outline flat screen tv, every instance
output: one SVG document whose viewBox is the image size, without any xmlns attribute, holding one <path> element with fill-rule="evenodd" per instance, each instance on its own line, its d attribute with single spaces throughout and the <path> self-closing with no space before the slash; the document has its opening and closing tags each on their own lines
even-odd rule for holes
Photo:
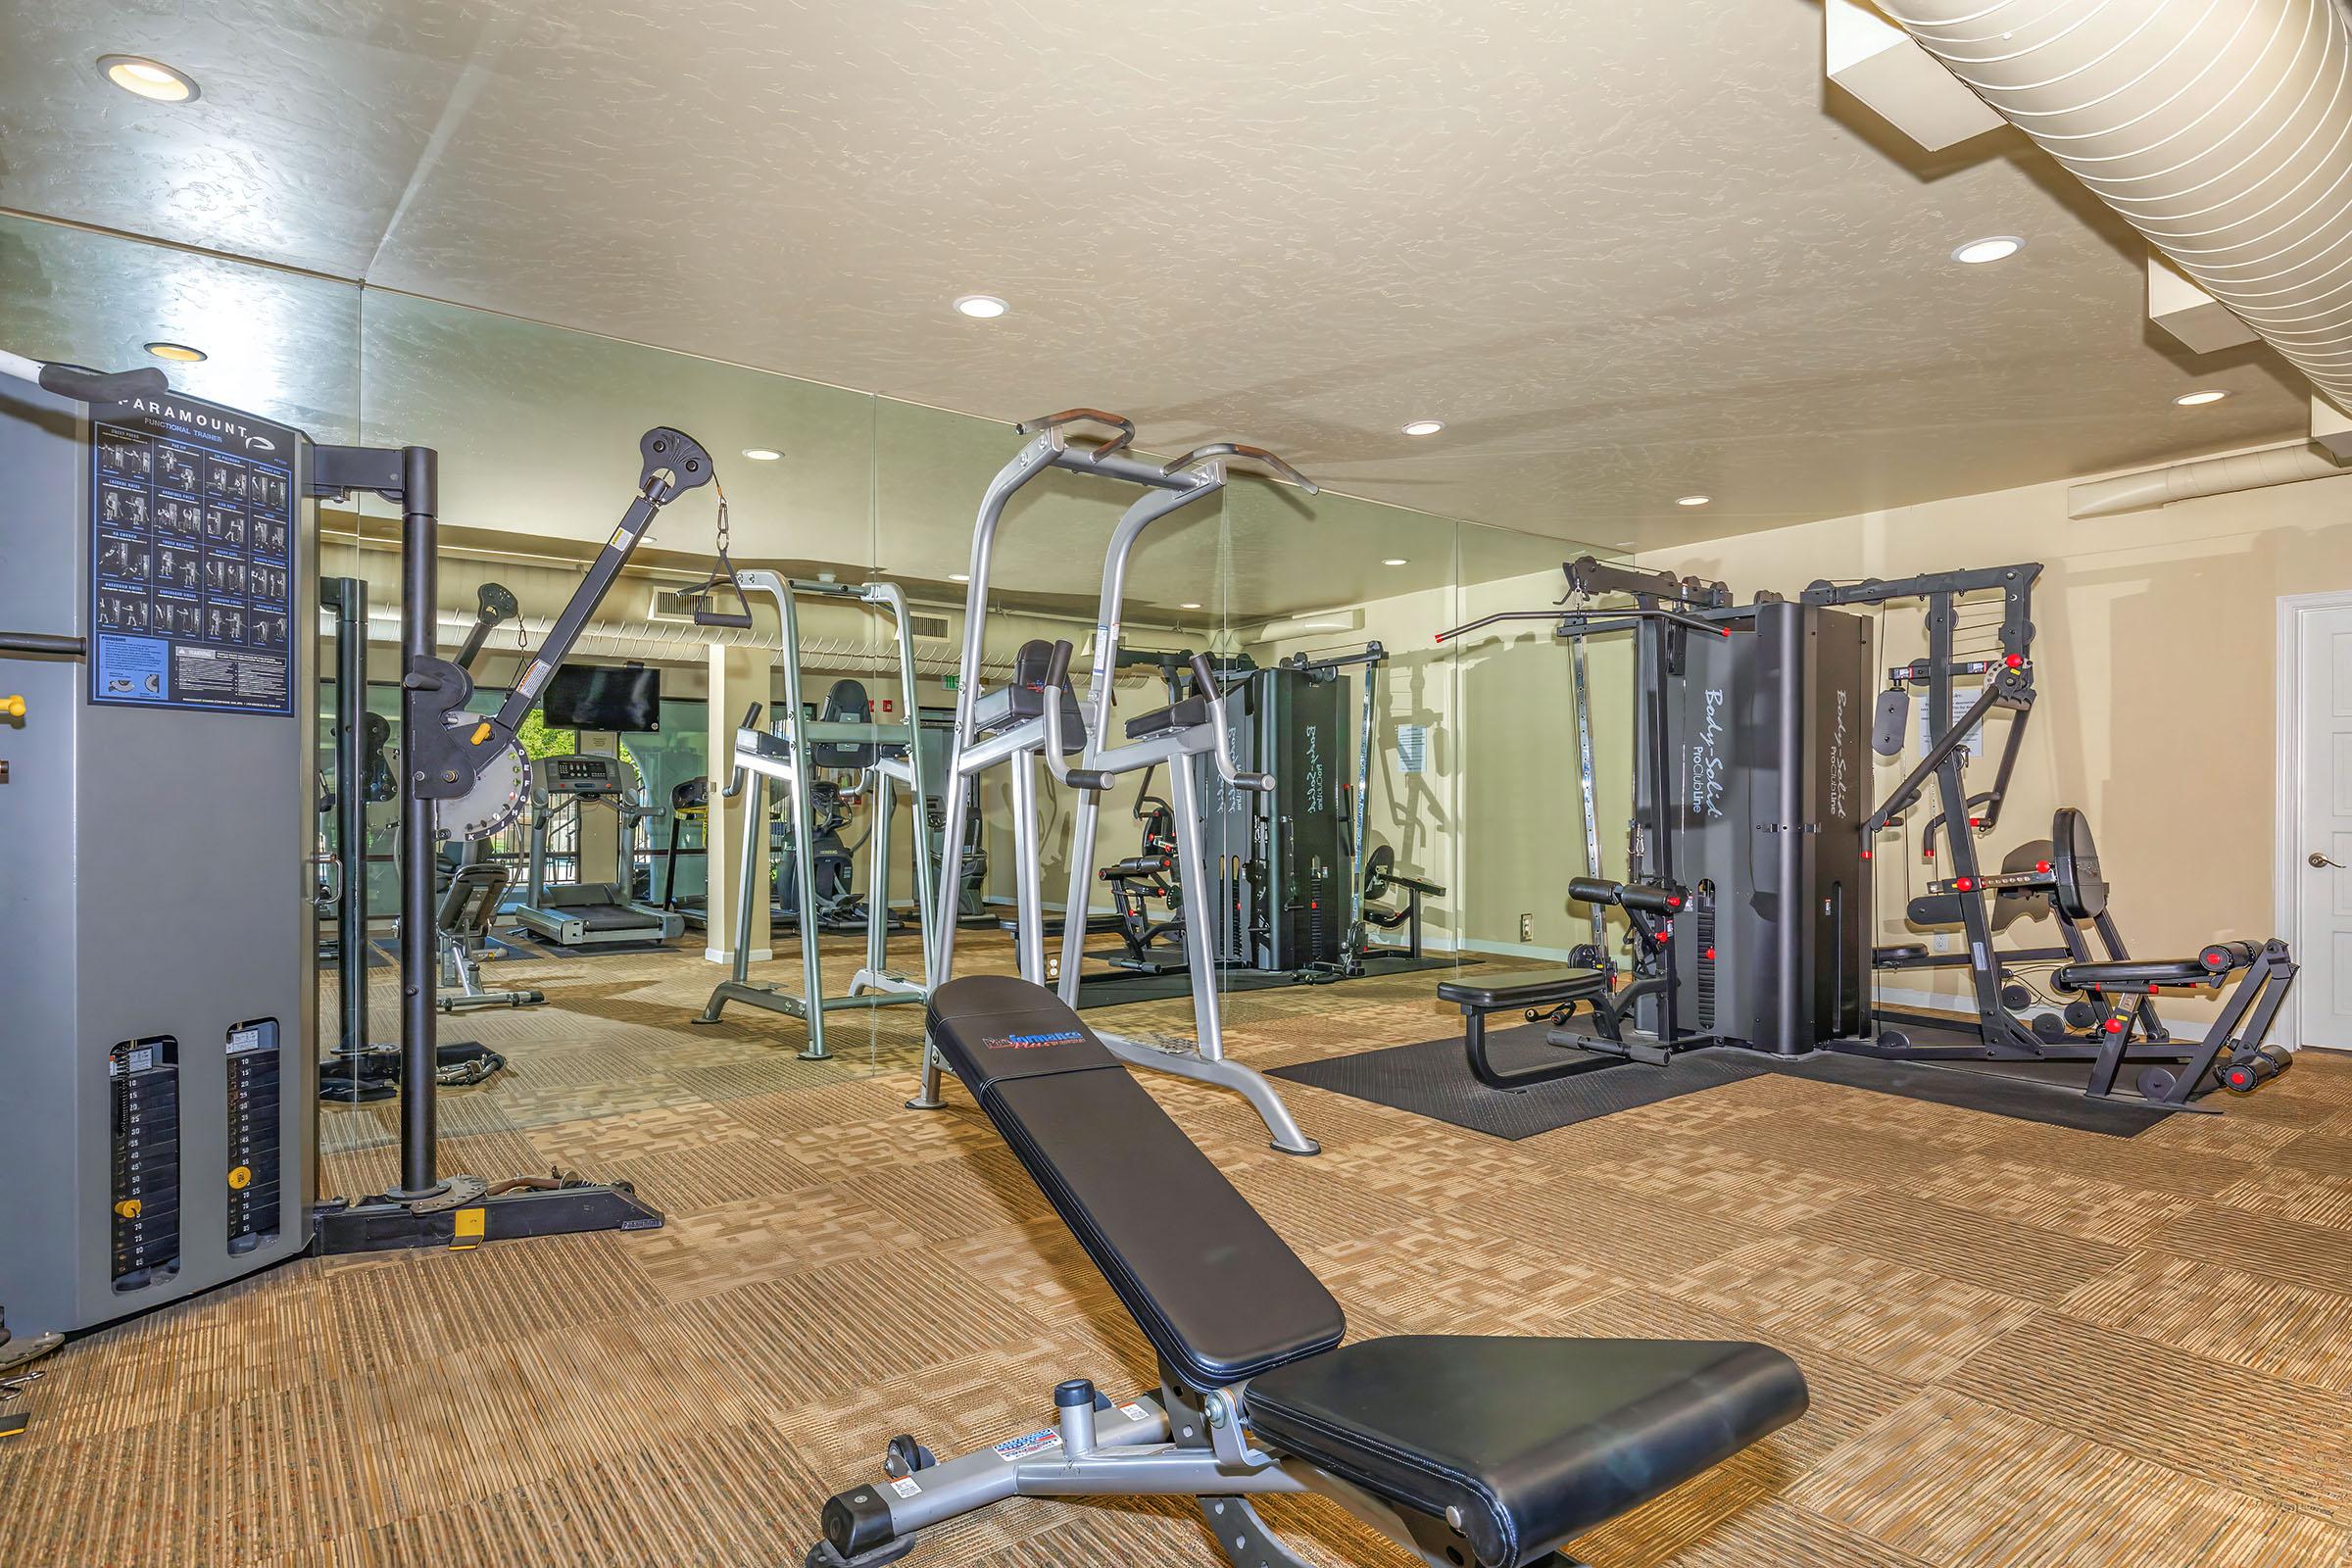
<svg viewBox="0 0 2352 1568">
<path fill-rule="evenodd" d="M 660 727 L 660 670 L 642 666 L 607 666 L 567 663 L 559 667 L 543 695 L 544 722 L 550 728 L 627 733 L 656 732 Z"/>
</svg>

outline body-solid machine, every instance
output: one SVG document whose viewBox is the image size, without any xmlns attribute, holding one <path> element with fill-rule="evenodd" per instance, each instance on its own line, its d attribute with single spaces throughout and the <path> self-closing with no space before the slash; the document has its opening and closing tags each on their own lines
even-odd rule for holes
<svg viewBox="0 0 2352 1568">
<path fill-rule="evenodd" d="M 1634 804 L 1624 882 L 1600 875 L 1596 835 L 1588 836 L 1588 876 L 1571 882 L 1568 896 L 1595 911 L 1593 945 L 1577 950 L 1581 967 L 1447 981 L 1439 996 L 1464 1007 L 1472 1071 L 1492 1086 L 1513 1088 L 1634 1060 L 1655 1064 L 1690 1046 L 1722 1043 L 1794 1056 L 1866 1027 L 1870 890 L 1860 829 L 1865 783 L 1860 714 L 1868 709 L 1870 624 L 1861 617 L 1770 597 L 1740 607 L 1723 586 L 1584 559 L 1566 564 L 1568 609 L 1498 613 L 1440 635 L 1447 642 L 1498 621 L 1544 619 L 1572 646 L 1593 636 L 1631 635 L 1635 645 Z M 1553 1016 L 1552 1042 L 1578 1054 L 1505 1074 L 1484 1056 L 1482 1015 L 1519 1005 Z M 1629 916 L 1626 963 L 1609 952 L 1598 911 L 1613 906 Z M 1590 1033 L 1567 1025 L 1581 1005 L 1597 1025 Z M 1631 608 L 1592 608 L 1592 599 L 1630 596 Z"/>
<path fill-rule="evenodd" d="M 825 1013 L 918 1003 L 929 993 L 935 877 L 920 813 L 929 795 L 924 750 L 918 743 L 914 658 L 906 603 L 896 583 L 857 585 L 786 579 L 766 570 L 734 573 L 738 601 L 754 593 L 772 601 L 778 614 L 784 686 L 783 716 L 770 728 L 760 727 L 757 705 L 736 734 L 729 798 L 742 798 L 745 820 L 730 978 L 715 986 L 696 1023 L 717 1023 L 729 1001 L 803 1019 L 808 1037 L 802 1059 L 825 1059 Z M 869 894 L 863 905 L 866 956 L 844 996 L 825 996 L 820 966 L 821 918 L 798 920 L 802 987 L 798 993 L 749 979 L 750 944 L 744 940 L 755 906 L 758 835 L 764 830 L 763 790 L 773 787 L 787 803 L 796 848 L 791 870 L 798 910 L 822 910 L 815 796 L 819 768 L 866 773 L 873 778 L 873 819 L 868 841 Z M 797 604 L 802 597 L 862 602 L 891 617 L 900 664 L 903 721 L 875 722 L 868 703 L 862 718 L 839 716 L 850 710 L 848 695 L 836 689 L 828 717 L 808 718 L 804 708 Z M 888 961 L 890 849 L 900 789 L 917 812 L 910 841 L 926 974 L 918 981 L 891 968 Z"/>
<path fill-rule="evenodd" d="M 1570 642 L 1620 631 L 1636 637 L 1635 803 L 1626 882 L 1603 879 L 1589 837 L 1590 876 L 1572 881 L 1568 895 L 1597 911 L 1583 967 L 1447 981 L 1438 994 L 1463 1007 L 1471 1070 L 1489 1085 L 1511 1089 L 1631 1060 L 1658 1064 L 1693 1045 L 1735 1045 L 1790 1056 L 1821 1049 L 1925 1062 L 2079 1060 L 2089 1068 L 2084 1093 L 2185 1109 L 2214 1082 L 2241 1092 L 2278 1073 L 2287 1055 L 2261 1043 L 2295 969 L 2281 943 L 2216 943 L 2192 959 L 2142 961 L 2125 952 L 2082 813 L 2061 811 L 2053 839 L 1996 874 L 1981 868 L 1973 841 L 1996 826 L 2034 699 L 2030 588 L 2041 567 L 2029 564 L 1843 585 L 1817 583 L 1795 602 L 1770 595 L 1737 606 L 1725 586 L 1582 559 L 1565 566 L 1573 609 L 1494 614 L 1442 636 L 1446 641 L 1498 620 L 1549 619 Z M 1907 909 L 1914 924 L 1961 926 L 1966 948 L 1948 956 L 1909 944 L 1874 950 L 1873 841 L 1923 802 L 1932 784 L 1942 807 L 1922 833 L 1928 853 L 1948 844 L 1952 871 Z M 1873 971 L 1960 966 L 1972 974 L 1974 1012 L 1943 1014 L 1873 1004 Z M 1894 669 L 1873 705 L 1874 625 L 1851 609 L 1909 599 L 1928 605 L 1929 655 Z M 1581 1054 L 1505 1073 L 1485 1055 L 1483 1016 L 1518 1006 L 1555 1023 L 1546 1039 Z M 2238 985 L 2212 1031 L 2194 1045 L 2171 1038 L 2147 999 L 2162 986 L 2219 985 L 2234 974 Z M 2047 897 L 2061 916 L 2062 948 L 2001 951 L 1994 943 L 1989 899 Z M 1886 757 L 1902 753 L 1910 689 L 1923 687 L 1936 720 L 1917 761 L 1873 809 L 1863 741 Z M 1996 657 L 1962 660 L 1953 643 L 1960 598 L 1990 591 L 2003 595 Z M 1969 745 L 1994 710 L 2014 713 L 1990 789 L 1972 795 L 1964 775 Z M 2015 1012 L 2031 999 L 2014 968 L 2053 962 L 2052 984 L 2079 995 L 2065 1011 L 2027 1022 Z M 1627 912 L 1629 962 L 1623 974 L 1602 945 L 1601 906 Z M 1591 611 L 1586 601 L 1602 593 L 1632 596 L 1632 609 Z M 1958 682 L 1982 683 L 1965 710 L 1954 698 Z M 1593 1031 L 1568 1025 L 1579 1007 L 1592 1009 Z M 2117 1089 L 2127 1067 L 2135 1096 Z"/>
<path fill-rule="evenodd" d="M 2278 939 L 2210 943 L 2194 958 L 2149 959 L 2132 956 L 2108 906 L 2108 886 L 2084 813 L 2069 807 L 2055 812 L 2050 839 L 2022 846 L 1995 871 L 1984 869 L 1975 842 L 1997 829 L 2035 697 L 2032 594 L 2041 564 L 2025 563 L 1885 581 L 1812 585 L 1808 603 L 1874 606 L 1917 601 L 1925 612 L 1928 654 L 1887 671 L 1873 730 L 1873 747 L 1886 757 L 1902 755 L 1912 693 L 1922 694 L 1932 729 L 1918 760 L 1863 824 L 1867 840 L 1901 822 L 1935 787 L 1938 811 L 1922 827 L 1922 859 L 1947 867 L 1904 910 L 1913 927 L 1958 929 L 1961 950 L 1947 956 L 1908 942 L 1873 950 L 1881 974 L 1959 967 L 1970 976 L 1970 1011 L 1955 1012 L 1880 1003 L 1871 1038 L 1839 1042 L 1838 1049 L 1878 1057 L 1930 1061 L 2073 1061 L 2087 1065 L 2086 1096 L 2139 1101 L 2177 1110 L 2219 1111 L 2196 1099 L 2216 1084 L 2242 1094 L 2286 1068 L 2292 1052 L 2264 1042 L 2297 970 L 2285 944 Z M 2194 1043 L 2174 1037 L 2152 1001 L 2164 989 L 2219 988 L 2234 974 L 2237 982 L 2210 1028 Z M 1962 601 L 1991 592 L 2001 595 L 1996 655 L 1965 658 L 1958 646 Z M 1972 792 L 1966 770 L 1988 714 L 2011 714 L 1990 788 Z M 2062 944 L 2055 948 L 2002 948 L 1995 936 L 2023 907 L 2054 916 Z M 2023 971 L 2041 964 L 2069 1001 L 2052 1010 L 2025 1017 L 2035 996 Z M 1963 710 L 1959 698 L 1971 681 L 1978 692 Z"/>
</svg>

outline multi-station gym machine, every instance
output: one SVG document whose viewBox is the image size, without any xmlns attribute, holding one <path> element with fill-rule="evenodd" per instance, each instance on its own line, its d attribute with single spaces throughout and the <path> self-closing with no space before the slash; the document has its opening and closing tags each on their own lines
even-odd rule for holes
<svg viewBox="0 0 2352 1568">
<path fill-rule="evenodd" d="M 107 374 L 0 353 L 0 463 L 11 476 L 14 518 L 0 592 L 0 657 L 24 712 L 0 728 L 0 827 L 13 862 L 0 886 L 0 1015 L 10 1020 L 9 1092 L 0 1098 L 0 1190 L 35 1196 L 0 1233 L 0 1308 L 24 1348 L 184 1297 L 306 1251 L 370 1250 L 662 1223 L 627 1188 L 547 1176 L 498 1183 L 437 1170 L 434 867 L 440 842 L 493 833 L 520 806 L 525 772 L 514 730 L 662 507 L 715 478 L 707 452 L 674 428 L 645 434 L 635 498 L 497 711 L 466 712 L 472 680 L 436 651 L 437 457 L 431 449 L 323 446 L 288 425 L 173 392 L 159 370 Z M 316 668 L 318 605 L 311 503 L 374 494 L 400 507 L 402 547 L 400 1183 L 389 1192 L 326 1204 L 316 1202 Z"/>
<path fill-rule="evenodd" d="M 1462 1005 L 1473 1075 L 1507 1090 L 1632 1062 L 1663 1066 L 1681 1050 L 1729 1044 L 1790 1057 L 1820 1050 L 1937 1064 L 2081 1062 L 2085 1095 L 2188 1111 L 2214 1083 L 2243 1093 L 2284 1068 L 2289 1054 L 2263 1041 L 2295 971 L 2283 942 L 2217 941 L 2189 959 L 2134 959 L 2106 907 L 2107 887 L 2082 812 L 2060 810 L 2050 839 L 2023 846 L 1994 873 L 1981 867 L 1975 841 L 1996 827 L 2034 699 L 2031 602 L 2036 563 L 1809 588 L 1795 601 L 1767 593 L 1738 605 L 1725 585 L 1586 559 L 1565 564 L 1568 597 L 1550 610 L 1499 612 L 1440 635 L 1446 643 L 1502 621 L 1545 620 L 1575 650 L 1595 636 L 1634 637 L 1634 802 L 1622 883 L 1603 875 L 1595 831 L 1590 724 L 1580 661 L 1577 714 L 1589 864 L 1567 894 L 1592 910 L 1594 939 L 1571 969 L 1449 980 L 1439 995 Z M 1914 927 L 1958 929 L 1959 950 L 1939 955 L 1919 942 L 1874 947 L 1877 838 L 1921 808 L 1933 786 L 1939 809 L 1921 832 L 1930 858 L 1944 844 L 1950 872 L 1905 907 Z M 1561 1058 L 1506 1071 L 1486 1056 L 1483 1015 L 1517 1008 L 1550 1020 Z M 1926 607 L 1928 654 L 1891 670 L 1874 700 L 1874 621 L 1854 610 L 1913 601 Z M 1968 1011 L 1888 1004 L 1874 995 L 1876 974 L 1936 968 L 1969 972 Z M 2150 1001 L 2162 989 L 2219 988 L 2235 978 L 2214 1023 L 2196 1042 L 2173 1037 Z M 1866 751 L 1902 756 L 1912 691 L 1924 693 L 1930 721 L 1919 759 L 1874 808 Z M 1995 655 L 1964 658 L 1956 644 L 1960 601 L 1994 592 L 2003 599 Z M 2060 947 L 2003 950 L 1994 942 L 1997 904 L 2004 926 L 2030 904 L 2059 917 Z M 2014 714 L 1989 790 L 1971 793 L 1965 767 L 1994 710 Z M 2033 966 L 2073 1000 L 2028 1019 Z M 1626 918 L 1625 963 L 1610 951 L 1602 915 L 1611 906 Z M 1594 1028 L 1569 1025 L 1583 1007 Z"/>
</svg>

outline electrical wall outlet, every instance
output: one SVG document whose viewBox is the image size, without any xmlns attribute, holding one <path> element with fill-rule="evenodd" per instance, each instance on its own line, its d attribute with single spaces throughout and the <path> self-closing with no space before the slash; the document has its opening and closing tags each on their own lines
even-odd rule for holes
<svg viewBox="0 0 2352 1568">
<path fill-rule="evenodd" d="M 1532 912 L 1522 912 L 1519 921 L 1519 938 L 1522 943 L 1532 943 L 1534 939 L 1534 917 Z"/>
</svg>

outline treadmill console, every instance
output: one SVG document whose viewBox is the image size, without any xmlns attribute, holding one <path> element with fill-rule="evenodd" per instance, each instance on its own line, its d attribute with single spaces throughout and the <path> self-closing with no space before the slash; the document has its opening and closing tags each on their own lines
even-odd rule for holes
<svg viewBox="0 0 2352 1568">
<path fill-rule="evenodd" d="M 620 796 L 627 793 L 621 762 L 617 758 L 596 754 L 582 754 L 571 756 L 538 759 L 533 763 L 538 788 L 548 796 L 564 795 L 591 797 Z"/>
</svg>

